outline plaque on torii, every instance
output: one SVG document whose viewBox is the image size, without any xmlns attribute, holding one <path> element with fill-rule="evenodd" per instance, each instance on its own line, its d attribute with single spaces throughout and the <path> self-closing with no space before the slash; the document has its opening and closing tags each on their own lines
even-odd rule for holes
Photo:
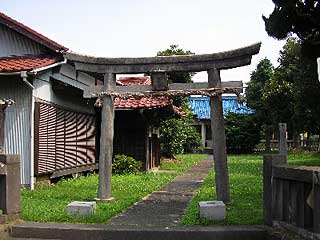
<svg viewBox="0 0 320 240">
<path fill-rule="evenodd" d="M 103 58 L 87 56 L 71 53 L 66 53 L 65 56 L 69 61 L 73 62 L 77 71 L 80 71 L 104 74 L 104 86 L 92 86 L 84 89 L 84 98 L 99 98 L 103 99 L 101 126 L 100 150 L 99 163 L 99 182 L 98 199 L 103 200 L 112 200 L 111 191 L 112 159 L 113 149 L 114 121 L 114 114 L 113 97 L 124 97 L 155 96 L 164 95 L 168 96 L 181 95 L 203 95 L 210 96 L 213 150 L 216 184 L 217 199 L 226 202 L 230 201 L 229 183 L 227 162 L 226 145 L 222 104 L 222 93 L 233 93 L 237 94 L 242 92 L 243 85 L 241 81 L 221 82 L 220 75 L 220 70 L 224 70 L 249 65 L 251 64 L 252 56 L 260 52 L 261 43 L 257 43 L 252 45 L 234 50 L 210 54 L 173 56 L 166 56 L 135 58 Z M 167 72 L 193 72 L 208 71 L 208 82 L 202 83 L 180 83 L 168 84 Z M 116 86 L 116 74 L 135 74 L 138 73 L 147 73 L 151 75 L 152 86 L 139 85 L 137 86 Z"/>
</svg>

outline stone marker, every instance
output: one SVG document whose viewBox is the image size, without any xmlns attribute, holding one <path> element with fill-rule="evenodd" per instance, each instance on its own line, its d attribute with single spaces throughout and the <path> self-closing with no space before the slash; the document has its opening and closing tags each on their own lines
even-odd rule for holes
<svg viewBox="0 0 320 240">
<path fill-rule="evenodd" d="M 67 210 L 67 215 L 80 216 L 85 216 L 92 215 L 95 213 L 96 207 L 96 202 L 87 202 L 73 201 L 67 205 L 66 212 Z"/>
<path fill-rule="evenodd" d="M 222 202 L 224 201 L 201 201 L 200 203 L 199 201 L 200 216 L 201 218 L 205 218 L 205 219 L 218 221 L 225 220 L 226 214 L 226 208 L 224 203 Z"/>
</svg>

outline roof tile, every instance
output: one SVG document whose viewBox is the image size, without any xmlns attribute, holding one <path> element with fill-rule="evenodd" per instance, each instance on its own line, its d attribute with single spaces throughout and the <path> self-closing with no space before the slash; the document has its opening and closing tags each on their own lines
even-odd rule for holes
<svg viewBox="0 0 320 240">
<path fill-rule="evenodd" d="M 31 71 L 39 68 L 48 66 L 58 61 L 57 60 L 57 59 L 50 57 L 12 57 L 8 58 L 0 58 L 0 72 L 6 73 L 24 71 Z"/>
<path fill-rule="evenodd" d="M 151 81 L 150 77 L 146 76 L 142 77 L 120 77 L 117 81 L 118 84 L 126 86 L 137 85 L 151 85 Z"/>
<path fill-rule="evenodd" d="M 126 99 L 117 97 L 114 101 L 115 108 L 120 109 L 146 109 L 159 108 L 164 107 L 172 103 L 172 100 L 165 97 L 151 97 L 153 98 L 148 97 L 144 97 L 137 99 L 132 97 Z"/>
</svg>

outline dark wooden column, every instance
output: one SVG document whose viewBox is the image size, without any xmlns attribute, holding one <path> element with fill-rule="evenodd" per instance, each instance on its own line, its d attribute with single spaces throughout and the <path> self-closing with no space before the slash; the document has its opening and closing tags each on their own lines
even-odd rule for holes
<svg viewBox="0 0 320 240">
<path fill-rule="evenodd" d="M 225 203 L 229 202 L 230 198 L 229 180 L 228 173 L 227 157 L 226 148 L 226 139 L 225 134 L 223 113 L 222 104 L 222 94 L 218 94 L 218 95 L 210 98 L 211 112 L 211 125 L 212 133 L 213 151 L 215 172 L 216 188 L 217 199 L 221 200 Z M 220 73 L 218 69 L 209 69 L 208 72 L 208 76 L 209 88 L 221 88 L 221 84 Z"/>
<path fill-rule="evenodd" d="M 99 181 L 98 196 L 97 200 L 104 201 L 112 200 L 111 193 L 111 188 L 112 166 L 113 149 L 114 127 L 114 109 L 113 98 L 107 94 L 103 99 L 103 104 L 101 114 L 101 131 L 100 144 L 99 167 Z M 111 73 L 106 73 L 104 76 L 104 92 L 111 92 L 114 88 L 116 79 L 115 78 L 115 74 Z"/>
<path fill-rule="evenodd" d="M 4 150 L 4 128 L 5 114 L 6 104 L 2 103 L 4 104 L 2 104 L 0 99 L 0 155 Z"/>
</svg>

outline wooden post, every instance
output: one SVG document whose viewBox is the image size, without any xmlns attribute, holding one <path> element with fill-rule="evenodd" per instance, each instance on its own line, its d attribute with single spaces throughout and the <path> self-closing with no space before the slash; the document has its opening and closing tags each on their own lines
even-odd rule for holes
<svg viewBox="0 0 320 240">
<path fill-rule="evenodd" d="M 272 213 L 273 198 L 275 195 L 273 194 L 272 183 L 272 166 L 278 164 L 285 164 L 287 161 L 287 157 L 283 155 L 264 155 L 263 160 L 263 205 L 264 224 L 271 226 L 272 226 L 272 218 L 273 220 Z"/>
<path fill-rule="evenodd" d="M 167 73 L 163 71 L 156 71 L 151 73 L 152 86 L 152 90 L 155 91 L 163 91 L 168 90 L 168 80 Z"/>
<path fill-rule="evenodd" d="M 113 97 L 106 95 L 103 99 L 103 104 L 101 114 L 101 131 L 100 144 L 99 167 L 99 176 L 98 201 L 109 201 L 113 199 L 111 196 L 111 188 L 112 166 L 113 148 L 114 126 L 114 112 Z M 115 74 L 111 73 L 106 73 L 104 76 L 104 92 L 111 92 L 115 85 Z"/>
<path fill-rule="evenodd" d="M 215 172 L 216 188 L 217 199 L 227 203 L 230 201 L 230 196 L 229 181 L 227 160 L 226 145 L 226 139 L 225 134 L 223 113 L 222 104 L 222 94 L 218 94 L 218 95 L 210 98 L 211 114 L 211 123 L 212 135 L 213 151 Z M 220 73 L 218 69 L 209 69 L 208 72 L 208 76 L 209 88 L 221 88 L 221 84 Z"/>
<path fill-rule="evenodd" d="M 205 123 L 202 122 L 201 125 L 201 132 L 202 142 L 203 148 L 207 147 L 205 146 L 206 144 L 206 127 Z"/>
<path fill-rule="evenodd" d="M 287 129 L 287 124 L 285 123 L 279 123 L 279 154 L 282 155 L 287 155 L 287 139 L 286 135 Z"/>
</svg>

